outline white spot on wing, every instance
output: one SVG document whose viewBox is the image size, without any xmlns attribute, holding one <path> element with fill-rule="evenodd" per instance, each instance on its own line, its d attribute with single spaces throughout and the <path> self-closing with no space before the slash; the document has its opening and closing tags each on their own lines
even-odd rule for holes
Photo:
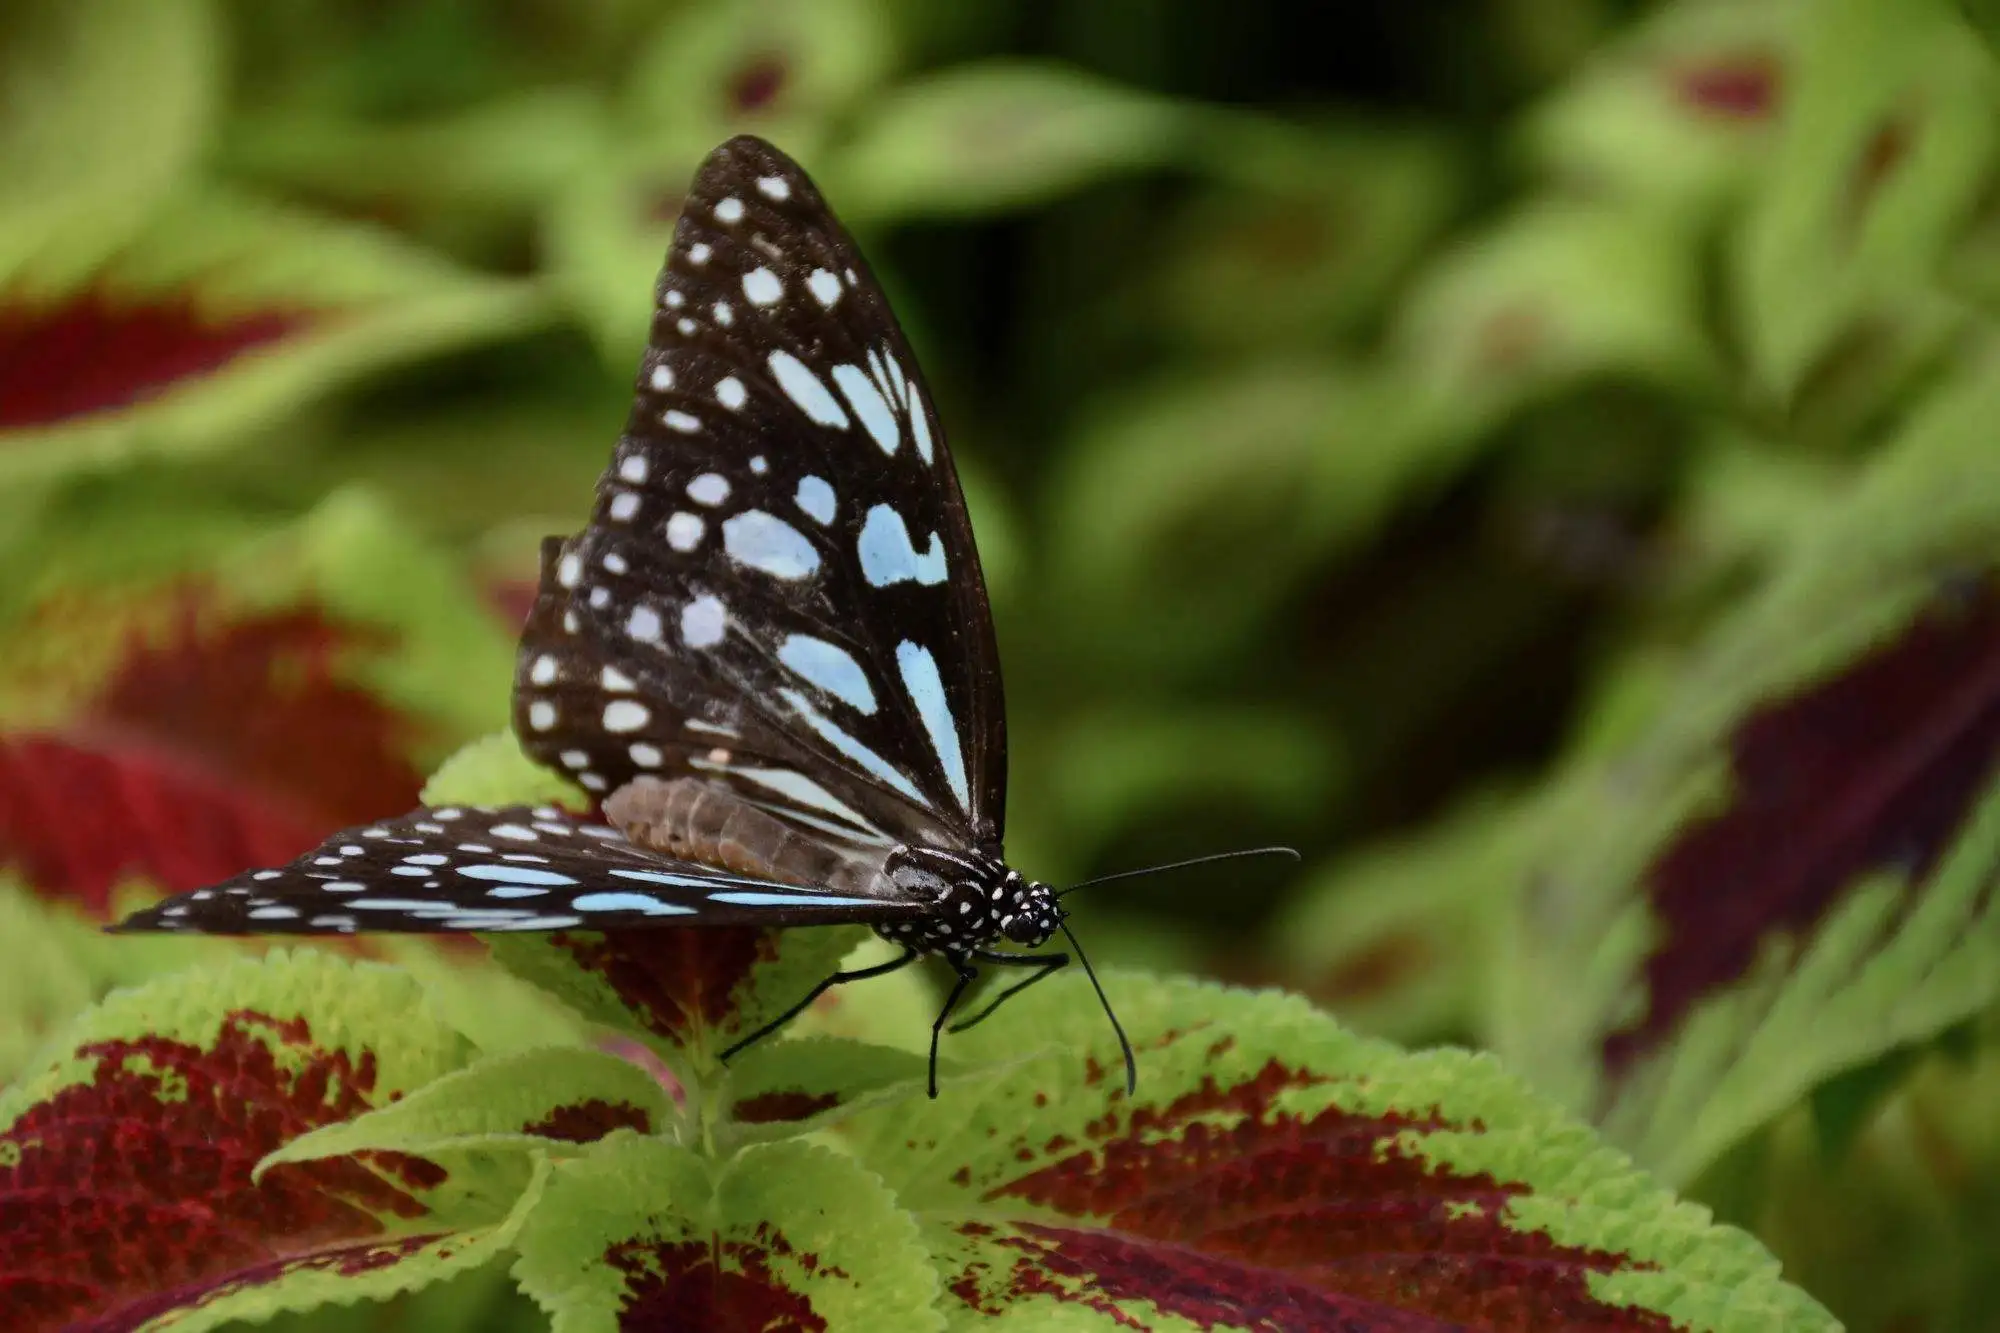
<svg viewBox="0 0 2000 1333">
<path fill-rule="evenodd" d="M 962 809 L 970 810 L 969 788 L 958 731 L 935 660 L 929 650 L 906 639 L 898 644 L 896 652 L 898 666 L 905 689 L 917 711 L 948 783 Z"/>
<path fill-rule="evenodd" d="M 721 222 L 727 225 L 732 225 L 740 221 L 744 215 L 744 206 L 740 198 L 728 197 L 719 202 L 714 209 L 714 216 Z"/>
<path fill-rule="evenodd" d="M 728 302 L 716 302 L 713 307 L 713 314 L 718 324 L 727 328 L 733 324 L 733 309 Z"/>
<path fill-rule="evenodd" d="M 834 366 L 832 377 L 865 427 L 885 453 L 893 455 L 900 443 L 900 434 L 895 417 L 877 385 L 859 367 L 849 364 Z"/>
<path fill-rule="evenodd" d="M 778 649 L 779 660 L 791 671 L 809 683 L 846 703 L 864 715 L 871 715 L 877 711 L 877 703 L 864 671 L 852 655 L 834 643 L 809 635 L 789 634 Z"/>
<path fill-rule="evenodd" d="M 553 728 L 557 720 L 557 711 L 553 704 L 543 700 L 538 700 L 531 703 L 528 712 L 530 728 L 537 731 L 546 731 Z"/>
<path fill-rule="evenodd" d="M 615 521 L 622 522 L 628 521 L 637 513 L 640 506 L 639 496 L 634 492 L 622 491 L 614 496 L 608 508 L 608 516 Z"/>
<path fill-rule="evenodd" d="M 647 725 L 651 718 L 650 710 L 644 705 L 635 701 L 620 699 L 607 704 L 602 713 L 602 724 L 605 730 L 614 734 L 635 731 Z"/>
<path fill-rule="evenodd" d="M 759 190 L 769 198 L 778 201 L 783 201 L 789 198 L 791 191 L 789 183 L 782 177 L 777 176 L 760 177 L 757 184 Z"/>
<path fill-rule="evenodd" d="M 458 875 L 477 880 L 510 884 L 546 886 L 568 886 L 580 882 L 573 877 L 555 872 L 512 865 L 479 864 L 456 867 Z"/>
<path fill-rule="evenodd" d="M 558 665 L 555 658 L 549 654 L 542 654 L 536 658 L 528 675 L 533 684 L 545 686 L 554 682 L 558 674 Z"/>
<path fill-rule="evenodd" d="M 686 486 L 686 494 L 697 503 L 708 506 L 719 505 L 728 499 L 731 489 L 728 479 L 717 473 L 705 472 L 695 477 Z"/>
<path fill-rule="evenodd" d="M 719 381 L 715 387 L 715 396 L 721 404 L 732 411 L 741 409 L 747 400 L 747 393 L 742 382 L 733 375 Z"/>
<path fill-rule="evenodd" d="M 660 617 L 657 612 L 650 607 L 642 605 L 634 608 L 627 620 L 626 633 L 635 640 L 646 642 L 656 642 L 660 639 L 662 626 Z"/>
<path fill-rule="evenodd" d="M 927 552 L 920 553 L 915 549 L 902 516 L 886 503 L 870 508 L 857 544 L 857 549 L 865 579 L 877 588 L 911 580 L 927 587 L 943 582 L 948 572 L 941 538 L 933 531 Z"/>
<path fill-rule="evenodd" d="M 669 545 L 675 550 L 684 552 L 692 550 L 700 541 L 705 531 L 705 522 L 701 516 L 686 512 L 675 512 L 666 523 L 666 535 Z"/>
<path fill-rule="evenodd" d="M 771 306 L 779 301 L 783 294 L 783 283 L 769 268 L 760 267 L 746 274 L 742 280 L 742 287 L 746 298 L 755 306 Z"/>
<path fill-rule="evenodd" d="M 823 382 L 794 355 L 781 350 L 771 353 L 768 364 L 780 388 L 809 419 L 820 425 L 844 430 L 849 427 L 849 418 Z"/>
<path fill-rule="evenodd" d="M 649 382 L 653 390 L 663 392 L 671 389 L 674 382 L 674 377 L 672 369 L 664 364 L 654 366 L 650 373 Z"/>
<path fill-rule="evenodd" d="M 676 409 L 667 411 L 662 418 L 663 423 L 670 428 L 679 432 L 691 434 L 700 430 L 701 424 L 699 419 L 688 413 Z"/>
<path fill-rule="evenodd" d="M 831 523 L 836 511 L 836 494 L 829 483 L 816 475 L 807 475 L 800 480 L 795 498 L 799 508 L 822 525 Z"/>
<path fill-rule="evenodd" d="M 581 557 L 573 552 L 567 552 L 560 558 L 557 569 L 557 580 L 560 586 L 566 589 L 573 589 L 580 579 L 582 567 Z"/>
<path fill-rule="evenodd" d="M 697 242 L 689 248 L 687 255 L 689 262 L 693 265 L 698 267 L 706 264 L 712 253 L 712 249 L 707 243 Z"/>
<path fill-rule="evenodd" d="M 657 768 L 663 763 L 664 755 L 658 747 L 644 742 L 634 742 L 628 748 L 628 753 L 634 764 L 644 768 Z"/>
<path fill-rule="evenodd" d="M 602 668 L 600 674 L 600 684 L 603 689 L 610 692 L 632 692 L 636 687 L 636 681 L 614 666 L 607 665 Z"/>
<path fill-rule="evenodd" d="M 726 611 L 721 601 L 713 596 L 704 594 L 690 601 L 683 609 L 681 619 L 681 634 L 683 642 L 689 647 L 702 648 L 712 646 L 723 639 L 726 623 Z"/>
<path fill-rule="evenodd" d="M 733 561 L 776 577 L 791 580 L 803 578 L 815 572 L 819 564 L 818 554 L 808 539 L 789 523 L 762 510 L 748 510 L 730 517 L 722 525 L 724 549 Z"/>
<path fill-rule="evenodd" d="M 649 472 L 649 462 L 644 454 L 634 453 L 621 460 L 618 471 L 621 479 L 634 485 L 644 484 Z"/>
<path fill-rule="evenodd" d="M 807 282 L 808 289 L 824 308 L 831 309 L 839 299 L 842 289 L 837 277 L 826 269 L 817 269 L 810 276 Z"/>
</svg>

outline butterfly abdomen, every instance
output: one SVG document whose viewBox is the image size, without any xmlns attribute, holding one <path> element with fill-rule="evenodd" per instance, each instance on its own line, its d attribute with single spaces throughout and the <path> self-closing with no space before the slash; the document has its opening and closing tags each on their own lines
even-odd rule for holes
<svg viewBox="0 0 2000 1333">
<path fill-rule="evenodd" d="M 634 844 L 671 856 L 744 875 L 852 892 L 865 889 L 881 872 L 882 852 L 843 853 L 826 843 L 801 836 L 792 826 L 723 789 L 699 780 L 639 778 L 614 791 L 603 803 L 604 814 Z"/>
</svg>

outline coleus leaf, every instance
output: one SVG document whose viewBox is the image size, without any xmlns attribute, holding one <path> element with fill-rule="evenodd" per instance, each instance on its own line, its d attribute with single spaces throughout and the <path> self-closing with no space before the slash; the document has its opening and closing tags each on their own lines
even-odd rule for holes
<svg viewBox="0 0 2000 1333">
<path fill-rule="evenodd" d="M 583 1048 L 557 1046 L 491 1057 L 438 1079 L 395 1103 L 297 1137 L 264 1158 L 257 1169 L 262 1174 L 283 1163 L 315 1161 L 373 1151 L 429 1156 L 448 1150 L 516 1150 L 589 1144 L 623 1128 L 647 1135 L 665 1132 L 678 1118 L 671 1094 L 649 1072 L 618 1056 Z"/>
<path fill-rule="evenodd" d="M 501 965 L 559 998 L 587 1019 L 635 1037 L 666 1059 L 678 1080 L 696 1086 L 719 1072 L 719 1054 L 735 1039 L 776 1016 L 837 967 L 867 933 L 862 926 L 785 931 L 750 928 L 718 928 L 490 935 L 484 940 Z M 424 791 L 431 803 L 475 804 L 540 799 L 552 778 L 532 767 L 509 738 L 483 742 L 439 774 Z M 565 785 L 563 798 L 576 809 L 589 807 L 581 792 Z"/>
<path fill-rule="evenodd" d="M 1510 903 L 1499 887 L 1519 880 L 1530 855 L 1539 849 L 1533 796 L 1492 794 L 1471 802 L 1426 827 L 1421 837 L 1392 839 L 1360 850 L 1306 880 L 1281 908 L 1264 937 L 1262 955 L 1272 960 L 1277 980 L 1308 995 L 1356 1030 L 1411 1043 L 1476 1033 L 1492 934 Z"/>
<path fill-rule="evenodd" d="M 1786 547 L 1769 584 L 1713 632 L 1658 700 L 1650 727 L 1614 756 L 1582 764 L 1563 784 L 1497 968 L 1495 1043 L 1502 1053 L 1570 1104 L 1595 1111 L 1610 1134 L 1672 1180 L 1685 1180 L 1831 1075 L 1932 1035 L 2000 998 L 2000 925 L 1991 890 L 2000 862 L 2000 463 L 1989 430 L 2000 403 L 1990 366 L 1975 363 L 1913 418 L 1905 434 Z M 1566 1002 L 1548 1003 L 1553 977 Z"/>
<path fill-rule="evenodd" d="M 139 455 L 185 455 L 223 449 L 335 385 L 377 368 L 517 331 L 542 317 L 542 299 L 525 284 L 474 275 L 373 228 L 343 223 L 213 188 L 180 192 L 158 209 L 146 228 L 117 251 L 82 263 L 49 263 L 13 275 L 0 314 L 0 479 L 44 476 Z"/>
<path fill-rule="evenodd" d="M 944 1284 L 953 1328 L 982 1328 L 994 1315 L 1081 1330 L 1186 1325 L 1274 1333 L 1335 1328 L 1414 1330 L 1477 1329 L 1832 1330 L 1836 1323 L 1808 1297 L 1780 1281 L 1777 1263 L 1745 1234 L 1712 1225 L 1705 1210 L 1677 1202 L 1578 1124 L 1484 1057 L 1451 1050 L 1412 1054 L 1347 1033 L 1299 999 L 1114 973 L 1103 979 L 1141 1055 L 1138 1097 L 1123 1097 L 1117 1047 L 1083 978 L 1058 979 L 1020 997 L 982 1026 L 953 1039 L 958 1056 L 1015 1058 L 983 1079 L 969 1073 L 954 1097 L 859 1111 L 835 1131 L 917 1217 Z M 1041 1041 L 1066 1048 L 1029 1055 Z"/>
<path fill-rule="evenodd" d="M 208 0 L 167 0 L 130 9 L 114 0 L 79 0 L 75 3 L 23 3 L 0 15 L 0 85 L 8 89 L 9 113 L 0 127 L 0 273 L 13 274 L 37 264 L 86 262 L 118 245 L 145 222 L 158 199 L 175 184 L 204 146 L 219 92 L 220 24 Z"/>
<path fill-rule="evenodd" d="M 1475 436 L 1537 398 L 1599 378 L 1632 381 L 1697 395 L 1713 391 L 1719 371 L 1701 313 L 1698 246 L 1677 221 L 1642 202 L 1557 200 L 1525 208 L 1429 269 L 1398 313 L 1391 356 L 1418 419 L 1409 427 L 1422 435 Z"/>
<path fill-rule="evenodd" d="M 1660 210 L 1694 228 L 1710 223 L 1720 205 L 1734 201 L 1753 181 L 1787 96 L 1798 13 L 1780 6 L 1682 5 L 1660 8 L 1597 53 L 1577 77 L 1566 80 L 1525 119 L 1520 135 L 1535 164 L 1553 178 Z"/>
<path fill-rule="evenodd" d="M 116 885 L 134 877 L 171 892 L 199 888 L 253 865 L 278 863 L 343 825 L 403 812 L 416 803 L 425 751 L 498 721 L 512 667 L 508 641 L 454 568 L 358 496 L 338 496 L 287 530 L 224 548 L 175 576 L 92 584 L 44 570 L 45 592 L 9 630 L 10 654 L 0 679 L 0 858 L 20 866 L 32 884 L 101 916 Z"/>
<path fill-rule="evenodd" d="M 281 1165 L 255 1178 L 258 1159 L 301 1134 L 391 1101 L 469 1062 L 470 1044 L 426 1014 L 417 986 L 391 969 L 346 963 L 320 953 L 275 954 L 181 975 L 114 996 L 79 1020 L 49 1066 L 0 1095 L 0 1318 L 8 1329 L 208 1327 L 228 1320 L 352 1299 L 377 1299 L 479 1266 L 506 1244 L 538 1186 L 538 1170 L 519 1158 L 491 1160 L 380 1153 Z"/>
<path fill-rule="evenodd" d="M 1802 10 L 1785 117 L 1735 252 L 1746 348 L 1758 377 L 1780 396 L 1791 396 L 1837 338 L 1864 323 L 1916 330 L 1953 327 L 1952 301 L 1937 284 L 1941 258 L 1979 201 L 1994 144 L 2000 95 L 1991 76 L 1991 57 L 1944 0 L 1838 0 Z"/>
<path fill-rule="evenodd" d="M 824 173 L 845 214 L 856 219 L 902 218 L 914 215 L 976 215 L 1037 204 L 1111 174 L 1146 170 L 1195 153 L 1201 127 L 1190 111 L 1173 101 L 1060 66 L 1025 61 L 995 60 L 956 68 L 906 84 L 872 104 L 850 142 Z"/>
<path fill-rule="evenodd" d="M 913 1222 L 876 1177 L 839 1154 L 798 1141 L 755 1146 L 722 1163 L 664 1141 L 622 1137 L 557 1165 L 544 1203 L 521 1234 L 516 1279 L 552 1317 L 555 1333 L 595 1333 L 616 1329 L 943 1329 L 944 1322 L 934 1306 L 938 1279 Z"/>
<path fill-rule="evenodd" d="M 651 315 L 648 294 L 679 213 L 686 184 L 703 155 L 732 133 L 753 132 L 780 144 L 803 160 L 815 160 L 831 126 L 887 76 L 895 40 L 885 10 L 867 0 L 772 0 L 752 10 L 730 5 L 684 5 L 669 14 L 635 52 L 605 140 L 592 154 L 573 163 L 564 188 L 551 202 L 546 247 L 560 283 L 621 380 L 645 343 Z"/>
</svg>

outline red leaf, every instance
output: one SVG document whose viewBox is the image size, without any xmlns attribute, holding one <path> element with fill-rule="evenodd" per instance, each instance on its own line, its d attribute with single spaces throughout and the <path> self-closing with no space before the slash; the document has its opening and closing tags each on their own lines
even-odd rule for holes
<svg viewBox="0 0 2000 1333">
<path fill-rule="evenodd" d="M 848 1276 L 837 1268 L 822 1268 L 813 1254 L 798 1254 L 781 1233 L 768 1226 L 759 1226 L 757 1242 L 622 1242 L 606 1252 L 605 1263 L 625 1274 L 626 1300 L 618 1316 L 620 1330 L 701 1329 L 724 1333 L 758 1333 L 763 1330 L 784 1330 L 788 1333 L 824 1333 L 827 1322 L 814 1311 L 810 1299 L 772 1274 L 768 1261 L 772 1254 L 795 1258 L 808 1274 L 823 1271 L 836 1278 Z"/>
<path fill-rule="evenodd" d="M 55 306 L 34 306 L 17 295 L 0 303 L 0 431 L 44 427 L 85 415 L 129 406 L 166 391 L 180 381 L 212 373 L 250 351 L 298 332 L 306 322 L 301 313 L 275 310 L 245 312 L 226 319 L 202 313 L 188 294 L 177 293 L 144 300 L 115 300 L 98 291 L 84 291 Z"/>
<path fill-rule="evenodd" d="M 422 778 L 406 756 L 412 724 L 339 674 L 349 653 L 380 644 L 306 606 L 217 623 L 211 596 L 185 588 L 177 592 L 163 631 L 130 636 L 122 659 L 70 720 L 55 730 L 0 739 L 0 861 L 22 866 L 33 884 L 101 913 L 120 878 L 138 875 L 171 892 L 198 888 L 254 865 L 287 861 L 339 827 L 402 812 L 416 804 Z"/>
<path fill-rule="evenodd" d="M 1676 92 L 1684 102 L 1702 112 L 1724 119 L 1743 121 L 1764 120 L 1775 111 L 1782 85 L 1782 68 L 1774 57 L 1759 52 L 1722 58 L 1676 70 L 1670 76 Z"/>
<path fill-rule="evenodd" d="M 1817 924 L 1861 875 L 1893 869 L 1910 883 L 1908 911 L 2000 760 L 2000 588 L 1988 581 L 1960 601 L 1936 608 L 1843 672 L 1757 711 L 1741 724 L 1731 742 L 1736 791 L 1728 809 L 1688 827 L 1656 857 L 1645 876 L 1662 937 L 1644 966 L 1649 1008 L 1632 1026 L 1605 1038 L 1602 1059 L 1614 1076 L 1665 1039 L 1700 998 L 1741 978 L 1773 935 L 1802 935 Z"/>
<path fill-rule="evenodd" d="M 548 938 L 579 967 L 601 976 L 644 1030 L 676 1044 L 685 1044 L 695 1025 L 722 1027 L 737 1008 L 737 989 L 749 981 L 757 964 L 777 958 L 775 932 L 753 928 L 714 928 L 594 934 L 559 932 Z"/>
<path fill-rule="evenodd" d="M 408 1191 L 438 1187 L 446 1174 L 431 1162 L 391 1153 L 278 1166 L 253 1185 L 250 1171 L 261 1157 L 300 1134 L 371 1109 L 377 1074 L 373 1054 L 357 1057 L 315 1042 L 306 1021 L 237 1010 L 208 1048 L 158 1037 L 106 1041 L 79 1048 L 78 1057 L 95 1062 L 93 1076 L 30 1108 L 0 1139 L 0 1328 L 11 1330 L 55 1329 L 94 1314 L 102 1328 L 130 1328 L 163 1301 L 185 1302 L 189 1290 L 331 1247 L 312 1263 L 388 1262 L 349 1242 L 382 1238 L 389 1219 L 423 1217 L 427 1207 Z"/>
<path fill-rule="evenodd" d="M 656 1130 L 651 1115 L 643 1108 L 627 1102 L 593 1098 L 558 1107 L 547 1116 L 522 1127 L 524 1133 L 574 1143 L 594 1142 L 619 1128 L 631 1128 L 648 1135 Z"/>
<path fill-rule="evenodd" d="M 1221 1089 L 1211 1080 L 1165 1106 L 1106 1112 L 1065 1157 L 985 1192 L 987 1202 L 1010 1197 L 1091 1222 L 1087 1229 L 1023 1224 L 1001 1242 L 1024 1256 L 1005 1277 L 1005 1295 L 1054 1294 L 1112 1313 L 1120 1300 L 1146 1300 L 1195 1323 L 1288 1331 L 1348 1326 L 1373 1329 L 1580 1327 L 1670 1331 L 1672 1323 L 1651 1313 L 1606 1305 L 1591 1295 L 1588 1274 L 1634 1267 L 1624 1255 L 1561 1245 L 1541 1233 L 1510 1228 L 1501 1220 L 1510 1200 L 1529 1189 L 1397 1152 L 1390 1137 L 1401 1131 L 1445 1128 L 1441 1119 L 1328 1111 L 1307 1117 L 1274 1109 L 1282 1093 L 1323 1081 L 1271 1061 L 1252 1080 Z M 961 1297 L 984 1309 L 993 1299 L 992 1274 L 976 1263 L 952 1285 Z M 1073 1145 L 1060 1139 L 1038 1147 L 1060 1154 Z"/>
</svg>

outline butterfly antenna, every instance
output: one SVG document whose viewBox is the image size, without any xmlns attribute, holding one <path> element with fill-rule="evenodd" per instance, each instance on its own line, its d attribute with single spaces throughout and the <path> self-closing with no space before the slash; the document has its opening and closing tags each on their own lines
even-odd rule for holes
<svg viewBox="0 0 2000 1333">
<path fill-rule="evenodd" d="M 1104 875 L 1068 886 L 1056 892 L 1056 897 L 1060 898 L 1077 890 L 1119 880 L 1168 872 L 1196 866 L 1231 860 L 1274 855 L 1281 855 L 1296 861 L 1301 859 L 1299 852 L 1293 848 L 1281 846 L 1270 846 L 1205 855 L 1185 860 Z"/>
<path fill-rule="evenodd" d="M 1059 922 L 1060 928 L 1074 950 L 1077 958 L 1097 995 L 1119 1041 L 1125 1065 L 1128 1099 L 1136 1093 L 1136 1059 L 1131 1043 L 1116 1015 L 1101 984 L 1080 943 L 1066 922 Z"/>
</svg>

